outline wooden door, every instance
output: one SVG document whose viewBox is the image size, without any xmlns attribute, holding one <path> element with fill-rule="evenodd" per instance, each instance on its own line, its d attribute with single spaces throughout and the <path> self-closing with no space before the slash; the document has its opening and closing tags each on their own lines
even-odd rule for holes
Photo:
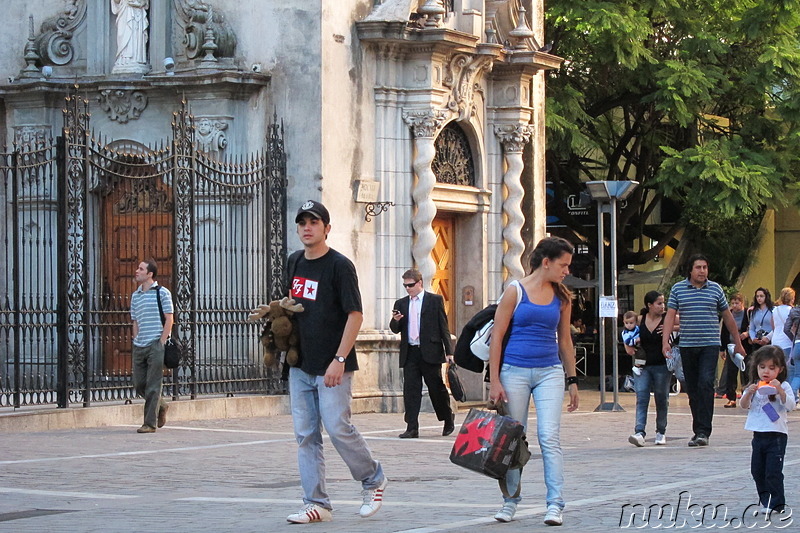
<svg viewBox="0 0 800 533">
<path fill-rule="evenodd" d="M 128 374 L 131 368 L 132 334 L 130 311 L 130 296 L 137 287 L 134 277 L 139 262 L 152 257 L 157 262 L 158 268 L 156 279 L 167 288 L 171 288 L 173 275 L 172 238 L 172 194 L 160 178 L 131 179 L 116 188 L 104 198 L 102 205 L 102 293 L 100 334 L 103 340 L 103 363 L 105 372 L 112 374 Z"/>
<path fill-rule="evenodd" d="M 454 284 L 454 270 L 455 218 L 450 215 L 439 215 L 432 221 L 432 228 L 436 236 L 436 243 L 431 254 L 436 266 L 436 272 L 431 282 L 432 291 L 441 295 L 444 299 L 445 310 L 448 318 L 448 325 L 451 333 L 455 333 Z"/>
</svg>

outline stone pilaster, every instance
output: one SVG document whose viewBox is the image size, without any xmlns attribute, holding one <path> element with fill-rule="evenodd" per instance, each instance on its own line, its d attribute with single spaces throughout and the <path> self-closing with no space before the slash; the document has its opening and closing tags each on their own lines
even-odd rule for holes
<svg viewBox="0 0 800 533">
<path fill-rule="evenodd" d="M 441 129 L 447 117 L 447 112 L 440 110 L 429 109 L 425 110 L 404 111 L 403 119 L 413 132 L 415 153 L 413 167 L 418 180 L 412 194 L 416 210 L 412 218 L 412 225 L 415 235 L 412 253 L 417 268 L 422 274 L 426 288 L 430 287 L 431 281 L 436 272 L 436 266 L 431 254 L 436 242 L 436 237 L 431 225 L 438 209 L 431 197 L 436 181 L 436 177 L 432 170 L 431 165 L 435 155 L 434 138 Z"/>
<path fill-rule="evenodd" d="M 519 279 L 524 276 L 525 271 L 520 258 L 524 252 L 524 243 L 521 237 L 521 232 L 525 219 L 522 209 L 522 202 L 525 192 L 521 182 L 521 176 L 525 165 L 522 156 L 525 144 L 530 141 L 532 130 L 531 126 L 526 124 L 511 124 L 509 125 L 496 125 L 494 129 L 495 134 L 503 146 L 506 164 L 506 171 L 503 176 L 503 183 L 506 187 L 507 195 L 503 203 L 503 212 L 507 221 L 503 231 L 503 238 L 506 249 L 503 256 L 503 264 L 507 271 L 507 276 L 504 282 L 505 286 L 512 280 Z"/>
</svg>

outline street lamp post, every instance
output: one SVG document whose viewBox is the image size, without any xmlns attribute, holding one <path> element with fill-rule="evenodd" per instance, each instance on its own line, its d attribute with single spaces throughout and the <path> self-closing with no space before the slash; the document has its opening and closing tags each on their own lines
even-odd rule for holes
<svg viewBox="0 0 800 533">
<path fill-rule="evenodd" d="M 597 275 L 598 291 L 600 371 L 600 404 L 594 411 L 625 411 L 618 403 L 619 395 L 619 375 L 616 337 L 618 325 L 618 277 L 617 254 L 617 202 L 626 199 L 638 185 L 637 181 L 621 180 L 619 181 L 591 181 L 586 183 L 588 191 L 598 205 L 597 213 L 598 241 L 598 270 Z M 614 335 L 612 368 L 613 378 L 613 402 L 605 402 L 605 370 L 606 352 L 605 317 L 612 317 L 612 330 Z M 605 263 L 604 244 L 604 213 L 610 213 L 611 299 L 606 298 L 604 272 Z"/>
</svg>

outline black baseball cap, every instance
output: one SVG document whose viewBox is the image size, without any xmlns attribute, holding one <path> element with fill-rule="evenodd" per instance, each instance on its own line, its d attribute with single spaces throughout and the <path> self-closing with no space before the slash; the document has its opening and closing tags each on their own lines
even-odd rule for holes
<svg viewBox="0 0 800 533">
<path fill-rule="evenodd" d="M 322 203 L 311 200 L 307 200 L 299 208 L 295 219 L 295 223 L 299 223 L 302 217 L 302 215 L 308 213 L 321 220 L 327 226 L 330 222 L 330 216 L 328 210 Z"/>
</svg>

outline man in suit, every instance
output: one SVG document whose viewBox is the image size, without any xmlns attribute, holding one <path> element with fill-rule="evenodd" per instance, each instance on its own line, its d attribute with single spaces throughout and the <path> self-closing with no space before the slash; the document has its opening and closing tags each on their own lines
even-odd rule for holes
<svg viewBox="0 0 800 533">
<path fill-rule="evenodd" d="M 444 362 L 453 360 L 450 336 L 442 296 L 423 290 L 421 272 L 412 269 L 405 272 L 402 277 L 404 286 L 408 295 L 395 302 L 389 327 L 395 333 L 401 333 L 399 366 L 403 368 L 404 380 L 403 392 L 404 396 L 406 431 L 398 436 L 402 438 L 417 438 L 419 434 L 418 418 L 422 397 L 422 380 L 424 379 L 438 420 L 444 421 L 442 436 L 450 435 L 454 430 L 454 415 L 450 407 L 448 391 L 442 380 L 441 366 Z"/>
</svg>

